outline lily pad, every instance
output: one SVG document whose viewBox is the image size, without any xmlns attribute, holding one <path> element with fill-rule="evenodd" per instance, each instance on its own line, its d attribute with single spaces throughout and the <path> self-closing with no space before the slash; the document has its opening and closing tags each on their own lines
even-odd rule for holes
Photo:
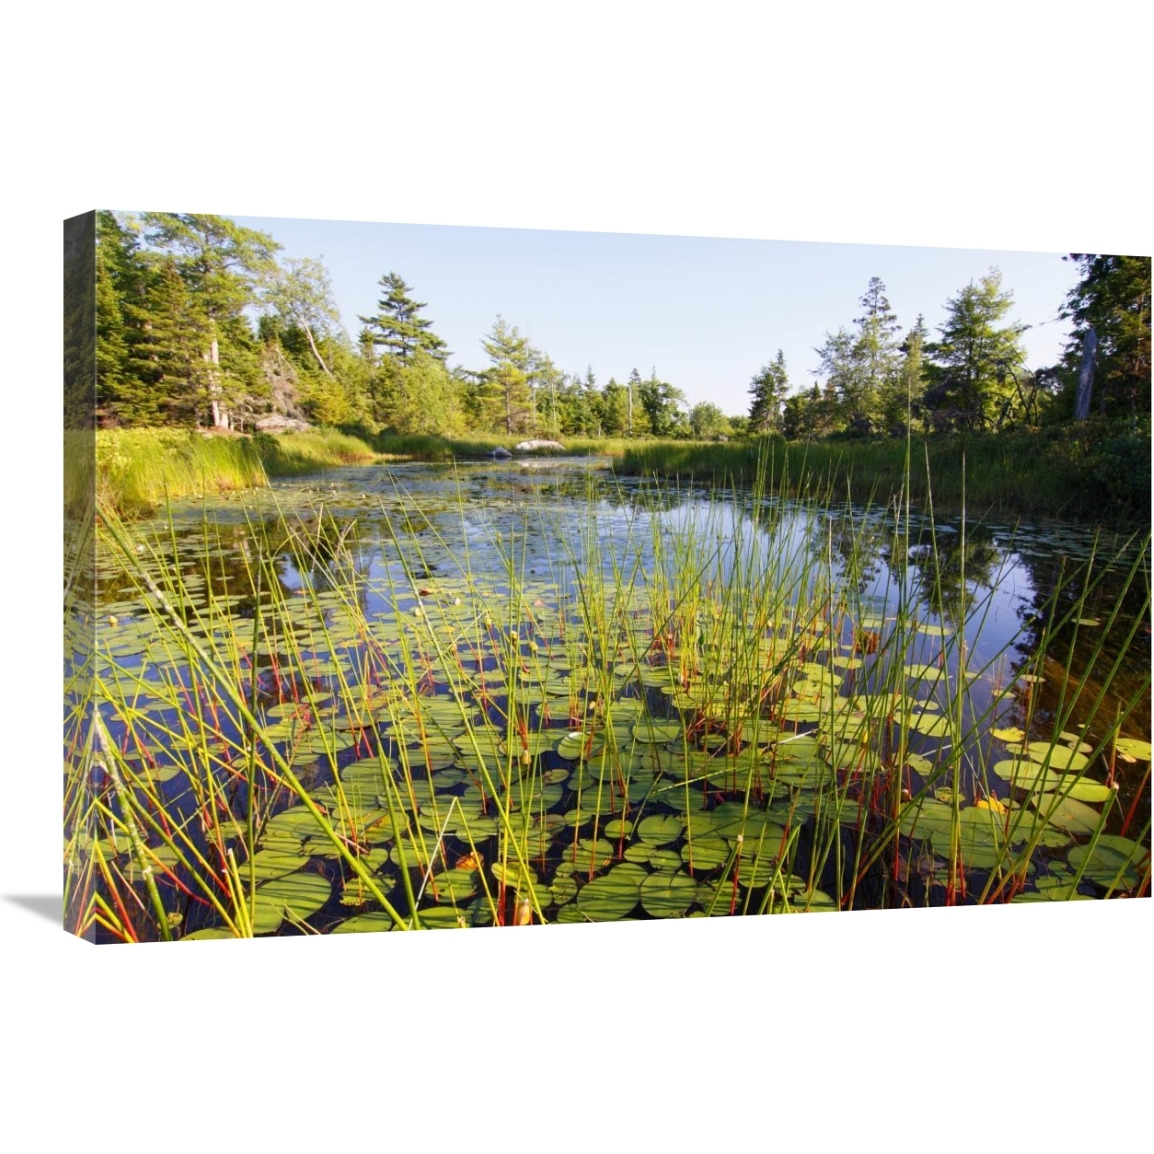
<svg viewBox="0 0 1154 1154">
<path fill-rule="evenodd" d="M 1118 835 L 1102 834 L 1091 852 L 1090 846 L 1077 846 L 1068 851 L 1067 860 L 1074 870 L 1081 868 L 1083 877 L 1101 886 L 1128 889 L 1135 887 L 1149 867 L 1150 851 L 1139 843 Z"/>
<path fill-rule="evenodd" d="M 254 934 L 266 934 L 275 932 L 290 913 L 297 919 L 305 919 L 320 910 L 332 897 L 332 887 L 328 878 L 319 873 L 299 872 L 263 883 L 255 891 L 253 924 Z"/>
<path fill-rule="evenodd" d="M 647 875 L 640 886 L 640 898 L 643 909 L 653 917 L 680 917 L 697 898 L 697 881 L 682 872 L 671 873 L 662 872 Z"/>
<path fill-rule="evenodd" d="M 603 876 L 594 879 L 583 886 L 577 896 L 576 905 L 582 914 L 594 921 L 618 920 L 630 914 L 636 906 L 641 896 L 641 883 L 647 875 L 642 868 L 632 863 L 624 863 Z"/>
<path fill-rule="evenodd" d="M 1116 743 L 1117 750 L 1122 753 L 1141 761 L 1150 761 L 1152 754 L 1151 741 L 1132 738 L 1119 738 Z"/>
</svg>

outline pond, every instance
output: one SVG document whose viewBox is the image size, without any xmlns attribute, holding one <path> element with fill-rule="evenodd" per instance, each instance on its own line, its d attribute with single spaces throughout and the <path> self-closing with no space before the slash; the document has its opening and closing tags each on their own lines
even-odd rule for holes
<svg viewBox="0 0 1154 1154">
<path fill-rule="evenodd" d="M 96 649 L 78 643 L 66 666 L 65 882 L 71 927 L 111 941 L 825 911 L 1148 894 L 1150 870 L 1149 543 L 1071 525 L 1015 525 L 888 506 L 868 509 L 615 477 L 602 460 L 559 460 L 349 467 L 222 498 L 176 503 L 157 521 L 107 526 L 96 541 L 96 586 L 77 590 L 76 620 L 96 621 Z"/>
</svg>

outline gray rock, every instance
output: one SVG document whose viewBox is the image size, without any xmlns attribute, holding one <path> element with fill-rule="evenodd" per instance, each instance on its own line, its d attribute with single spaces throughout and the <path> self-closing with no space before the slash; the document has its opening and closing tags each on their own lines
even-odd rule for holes
<svg viewBox="0 0 1154 1154">
<path fill-rule="evenodd" d="M 564 452 L 564 446 L 560 443 L 554 440 L 532 439 L 518 443 L 514 447 L 515 452 L 526 452 L 543 451 Z"/>
</svg>

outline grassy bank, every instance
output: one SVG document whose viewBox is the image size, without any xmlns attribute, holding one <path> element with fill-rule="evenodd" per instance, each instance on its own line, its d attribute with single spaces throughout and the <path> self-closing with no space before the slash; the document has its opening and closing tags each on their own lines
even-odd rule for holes
<svg viewBox="0 0 1154 1154">
<path fill-rule="evenodd" d="M 96 494 L 101 506 L 127 517 L 146 515 L 163 505 L 166 499 L 264 486 L 270 476 L 294 475 L 328 466 L 374 460 L 377 454 L 361 440 L 346 434 L 325 430 L 256 437 L 208 435 L 180 430 L 140 429 L 99 431 L 95 434 Z M 66 492 L 74 502 L 81 499 L 85 485 L 90 484 L 92 439 L 85 439 L 66 452 Z"/>
<path fill-rule="evenodd" d="M 1090 424 L 1080 429 L 1069 428 L 996 435 L 914 439 L 911 449 L 907 491 L 914 503 L 947 510 L 965 503 L 970 510 L 1028 517 L 1052 516 L 1148 525 L 1150 518 L 1150 441 L 1148 428 L 1129 433 Z M 907 486 L 906 443 L 898 440 L 789 443 L 775 436 L 761 441 L 712 444 L 678 442 L 649 442 L 630 445 L 615 468 L 619 474 L 682 479 L 705 485 L 752 485 L 763 461 L 769 491 L 797 495 L 830 491 L 838 497 L 884 502 Z"/>
<path fill-rule="evenodd" d="M 333 466 L 388 460 L 448 461 L 485 458 L 498 448 L 512 449 L 519 437 L 464 438 L 357 434 L 323 428 L 277 435 L 225 436 L 166 429 L 132 429 L 79 434 L 66 443 L 65 489 L 68 506 L 79 508 L 91 492 L 93 443 L 95 447 L 96 495 L 102 507 L 125 517 L 150 515 L 169 499 L 262 486 L 272 477 L 297 475 Z M 570 455 L 624 454 L 629 443 L 619 440 L 565 439 L 565 452 Z"/>
</svg>

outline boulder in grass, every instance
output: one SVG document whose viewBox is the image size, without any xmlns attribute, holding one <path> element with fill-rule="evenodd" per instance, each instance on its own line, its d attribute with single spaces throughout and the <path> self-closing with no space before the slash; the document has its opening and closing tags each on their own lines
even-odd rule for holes
<svg viewBox="0 0 1154 1154">
<path fill-rule="evenodd" d="M 514 446 L 514 451 L 519 452 L 564 452 L 564 446 L 558 441 L 542 439 L 531 439 L 519 443 Z"/>
<path fill-rule="evenodd" d="M 287 432 L 301 432 L 308 431 L 311 427 L 308 423 L 302 420 L 278 414 L 273 414 L 259 419 L 255 423 L 255 427 L 258 432 L 273 434 L 279 434 Z"/>
<path fill-rule="evenodd" d="M 503 447 L 498 447 L 489 454 L 492 459 L 499 460 L 506 460 L 511 458 L 513 454 Z"/>
</svg>

